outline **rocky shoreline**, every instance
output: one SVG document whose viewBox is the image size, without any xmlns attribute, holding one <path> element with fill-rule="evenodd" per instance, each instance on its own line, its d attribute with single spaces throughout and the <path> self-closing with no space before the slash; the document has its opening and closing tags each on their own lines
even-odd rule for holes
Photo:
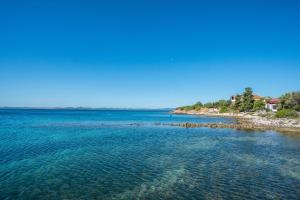
<svg viewBox="0 0 300 200">
<path fill-rule="evenodd" d="M 282 119 L 278 119 L 267 117 L 259 116 L 259 113 L 220 113 L 215 110 L 199 111 L 192 110 L 190 111 L 175 110 L 171 113 L 176 114 L 182 114 L 197 115 L 215 117 L 231 117 L 236 119 L 236 123 L 231 124 L 219 123 L 200 124 L 188 123 L 168 124 L 174 126 L 178 126 L 188 128 L 202 127 L 217 128 L 231 128 L 235 129 L 254 130 L 259 130 L 263 131 L 268 130 L 274 130 L 282 132 L 295 132 L 300 134 L 300 119 L 288 119 L 284 118 Z"/>
</svg>

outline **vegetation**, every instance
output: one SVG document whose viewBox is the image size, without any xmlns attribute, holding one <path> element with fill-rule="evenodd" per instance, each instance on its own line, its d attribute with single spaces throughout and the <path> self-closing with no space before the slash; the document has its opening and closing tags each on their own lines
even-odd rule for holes
<svg viewBox="0 0 300 200">
<path fill-rule="evenodd" d="M 235 103 L 233 104 L 232 105 L 233 110 L 238 111 L 240 111 L 242 107 L 241 95 L 237 94 L 235 97 Z"/>
<path fill-rule="evenodd" d="M 265 102 L 262 100 L 258 100 L 256 101 L 255 101 L 253 106 L 253 110 L 256 111 L 264 110 L 265 108 Z"/>
<path fill-rule="evenodd" d="M 249 112 L 253 110 L 254 102 L 253 93 L 252 88 L 248 87 L 246 87 L 242 97 L 243 102 L 242 100 L 242 108 L 241 110 L 245 112 Z"/>
<path fill-rule="evenodd" d="M 178 107 L 177 109 L 187 111 L 193 110 L 197 110 L 197 111 L 203 108 L 214 108 L 218 109 L 223 108 L 223 110 L 227 110 L 227 112 L 229 108 L 231 104 L 232 103 L 228 100 L 220 100 L 216 102 L 210 102 L 203 104 L 201 102 L 197 102 L 196 104 L 189 106 Z"/>
<path fill-rule="evenodd" d="M 196 110 L 200 110 L 202 108 L 203 104 L 201 102 L 197 102 L 197 103 L 193 105 L 193 108 Z"/>
<path fill-rule="evenodd" d="M 189 106 L 185 106 L 177 108 L 177 109 L 187 111 L 193 110 L 197 110 L 197 111 L 201 109 L 203 106 L 204 105 L 200 102 L 197 102 L 196 104 Z"/>
<path fill-rule="evenodd" d="M 294 110 L 290 109 L 284 109 L 277 111 L 277 112 L 275 116 L 275 117 L 280 118 L 296 118 L 298 117 L 298 113 Z"/>
<path fill-rule="evenodd" d="M 190 106 L 185 106 L 177 108 L 178 109 L 186 111 L 194 110 L 198 111 L 202 109 L 218 109 L 220 113 L 233 112 L 231 111 L 240 112 L 244 112 L 261 111 L 266 110 L 265 105 L 266 105 L 265 100 L 261 99 L 262 100 L 254 100 L 253 91 L 251 87 L 246 87 L 242 95 L 238 94 L 235 97 L 235 102 L 233 103 L 229 100 L 220 100 L 213 102 L 208 102 L 204 104 L 200 102 Z M 291 92 L 285 94 L 280 97 L 280 103 L 278 107 L 278 111 L 274 117 L 281 118 L 293 118 L 299 116 L 298 112 L 300 111 L 300 92 Z"/>
<path fill-rule="evenodd" d="M 300 92 L 290 92 L 292 93 L 287 93 L 280 97 L 281 103 L 280 101 L 279 109 L 290 109 L 298 111 L 300 111 Z"/>
<path fill-rule="evenodd" d="M 202 107 L 207 108 L 214 108 L 214 103 L 210 102 L 209 102 L 203 105 L 205 106 Z"/>
<path fill-rule="evenodd" d="M 229 111 L 228 107 L 223 106 L 221 107 L 219 112 L 221 113 L 225 113 Z"/>
</svg>

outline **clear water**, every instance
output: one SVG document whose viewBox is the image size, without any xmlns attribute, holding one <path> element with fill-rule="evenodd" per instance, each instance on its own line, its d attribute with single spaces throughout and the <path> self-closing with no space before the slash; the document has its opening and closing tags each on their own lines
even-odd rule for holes
<svg viewBox="0 0 300 200">
<path fill-rule="evenodd" d="M 155 199 L 300 199 L 300 137 L 296 135 L 285 135 L 271 131 L 265 132 L 247 132 L 238 130 L 199 128 L 189 129 L 167 126 L 158 126 L 154 123 L 191 122 L 205 123 L 210 122 L 218 122 L 231 123 L 231 119 L 188 116 L 184 115 L 171 115 L 166 111 L 90 111 L 58 110 L 0 110 L 0 199 Z"/>
</svg>

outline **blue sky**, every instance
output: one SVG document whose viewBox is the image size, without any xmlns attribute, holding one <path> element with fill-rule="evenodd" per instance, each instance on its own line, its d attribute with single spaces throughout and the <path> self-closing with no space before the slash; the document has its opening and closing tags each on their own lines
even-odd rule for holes
<svg viewBox="0 0 300 200">
<path fill-rule="evenodd" d="M 12 1 L 0 1 L 0 106 L 29 106 L 46 107 L 65 106 L 154 108 L 165 107 L 174 107 L 200 101 L 205 102 L 225 98 L 242 91 L 244 87 L 251 86 L 257 94 L 276 97 L 285 92 L 300 90 L 300 1 L 292 0 L 211 1 L 160 1 L 156 0 L 142 1 L 117 1 L 113 0 L 107 1 L 42 1 Z"/>
</svg>

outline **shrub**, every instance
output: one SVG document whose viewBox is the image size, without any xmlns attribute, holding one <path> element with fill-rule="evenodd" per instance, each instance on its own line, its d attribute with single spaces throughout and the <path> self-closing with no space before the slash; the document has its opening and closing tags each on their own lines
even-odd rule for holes
<svg viewBox="0 0 300 200">
<path fill-rule="evenodd" d="M 188 111 L 193 110 L 193 107 L 191 106 L 186 106 L 182 109 L 185 111 Z"/>
<path fill-rule="evenodd" d="M 300 105 L 296 105 L 298 106 L 294 106 L 296 107 L 294 108 L 296 111 L 300 111 Z"/>
<path fill-rule="evenodd" d="M 298 113 L 294 110 L 288 109 L 283 109 L 279 111 L 278 111 L 275 116 L 275 117 L 280 118 L 294 118 L 298 117 Z"/>
<path fill-rule="evenodd" d="M 198 111 L 199 109 L 200 111 L 203 105 L 201 102 L 197 102 L 197 103 L 193 105 L 194 110 L 197 110 Z"/>
<path fill-rule="evenodd" d="M 212 103 L 208 102 L 210 103 L 205 103 L 204 106 L 206 108 L 214 108 L 214 107 L 213 103 Z"/>
<path fill-rule="evenodd" d="M 229 107 L 231 103 L 230 101 L 226 100 L 219 100 L 217 103 L 218 106 L 220 107 L 224 106 L 225 107 Z"/>
<path fill-rule="evenodd" d="M 256 111 L 263 110 L 265 107 L 265 102 L 263 100 L 259 100 L 254 102 L 253 110 Z"/>
<path fill-rule="evenodd" d="M 224 106 L 221 107 L 219 112 L 221 113 L 225 113 L 228 112 L 228 107 Z"/>
<path fill-rule="evenodd" d="M 290 109 L 299 110 L 300 100 L 300 92 L 289 92 L 291 93 L 287 93 L 280 97 L 281 101 L 279 107 L 279 108 L 284 109 Z"/>
</svg>

